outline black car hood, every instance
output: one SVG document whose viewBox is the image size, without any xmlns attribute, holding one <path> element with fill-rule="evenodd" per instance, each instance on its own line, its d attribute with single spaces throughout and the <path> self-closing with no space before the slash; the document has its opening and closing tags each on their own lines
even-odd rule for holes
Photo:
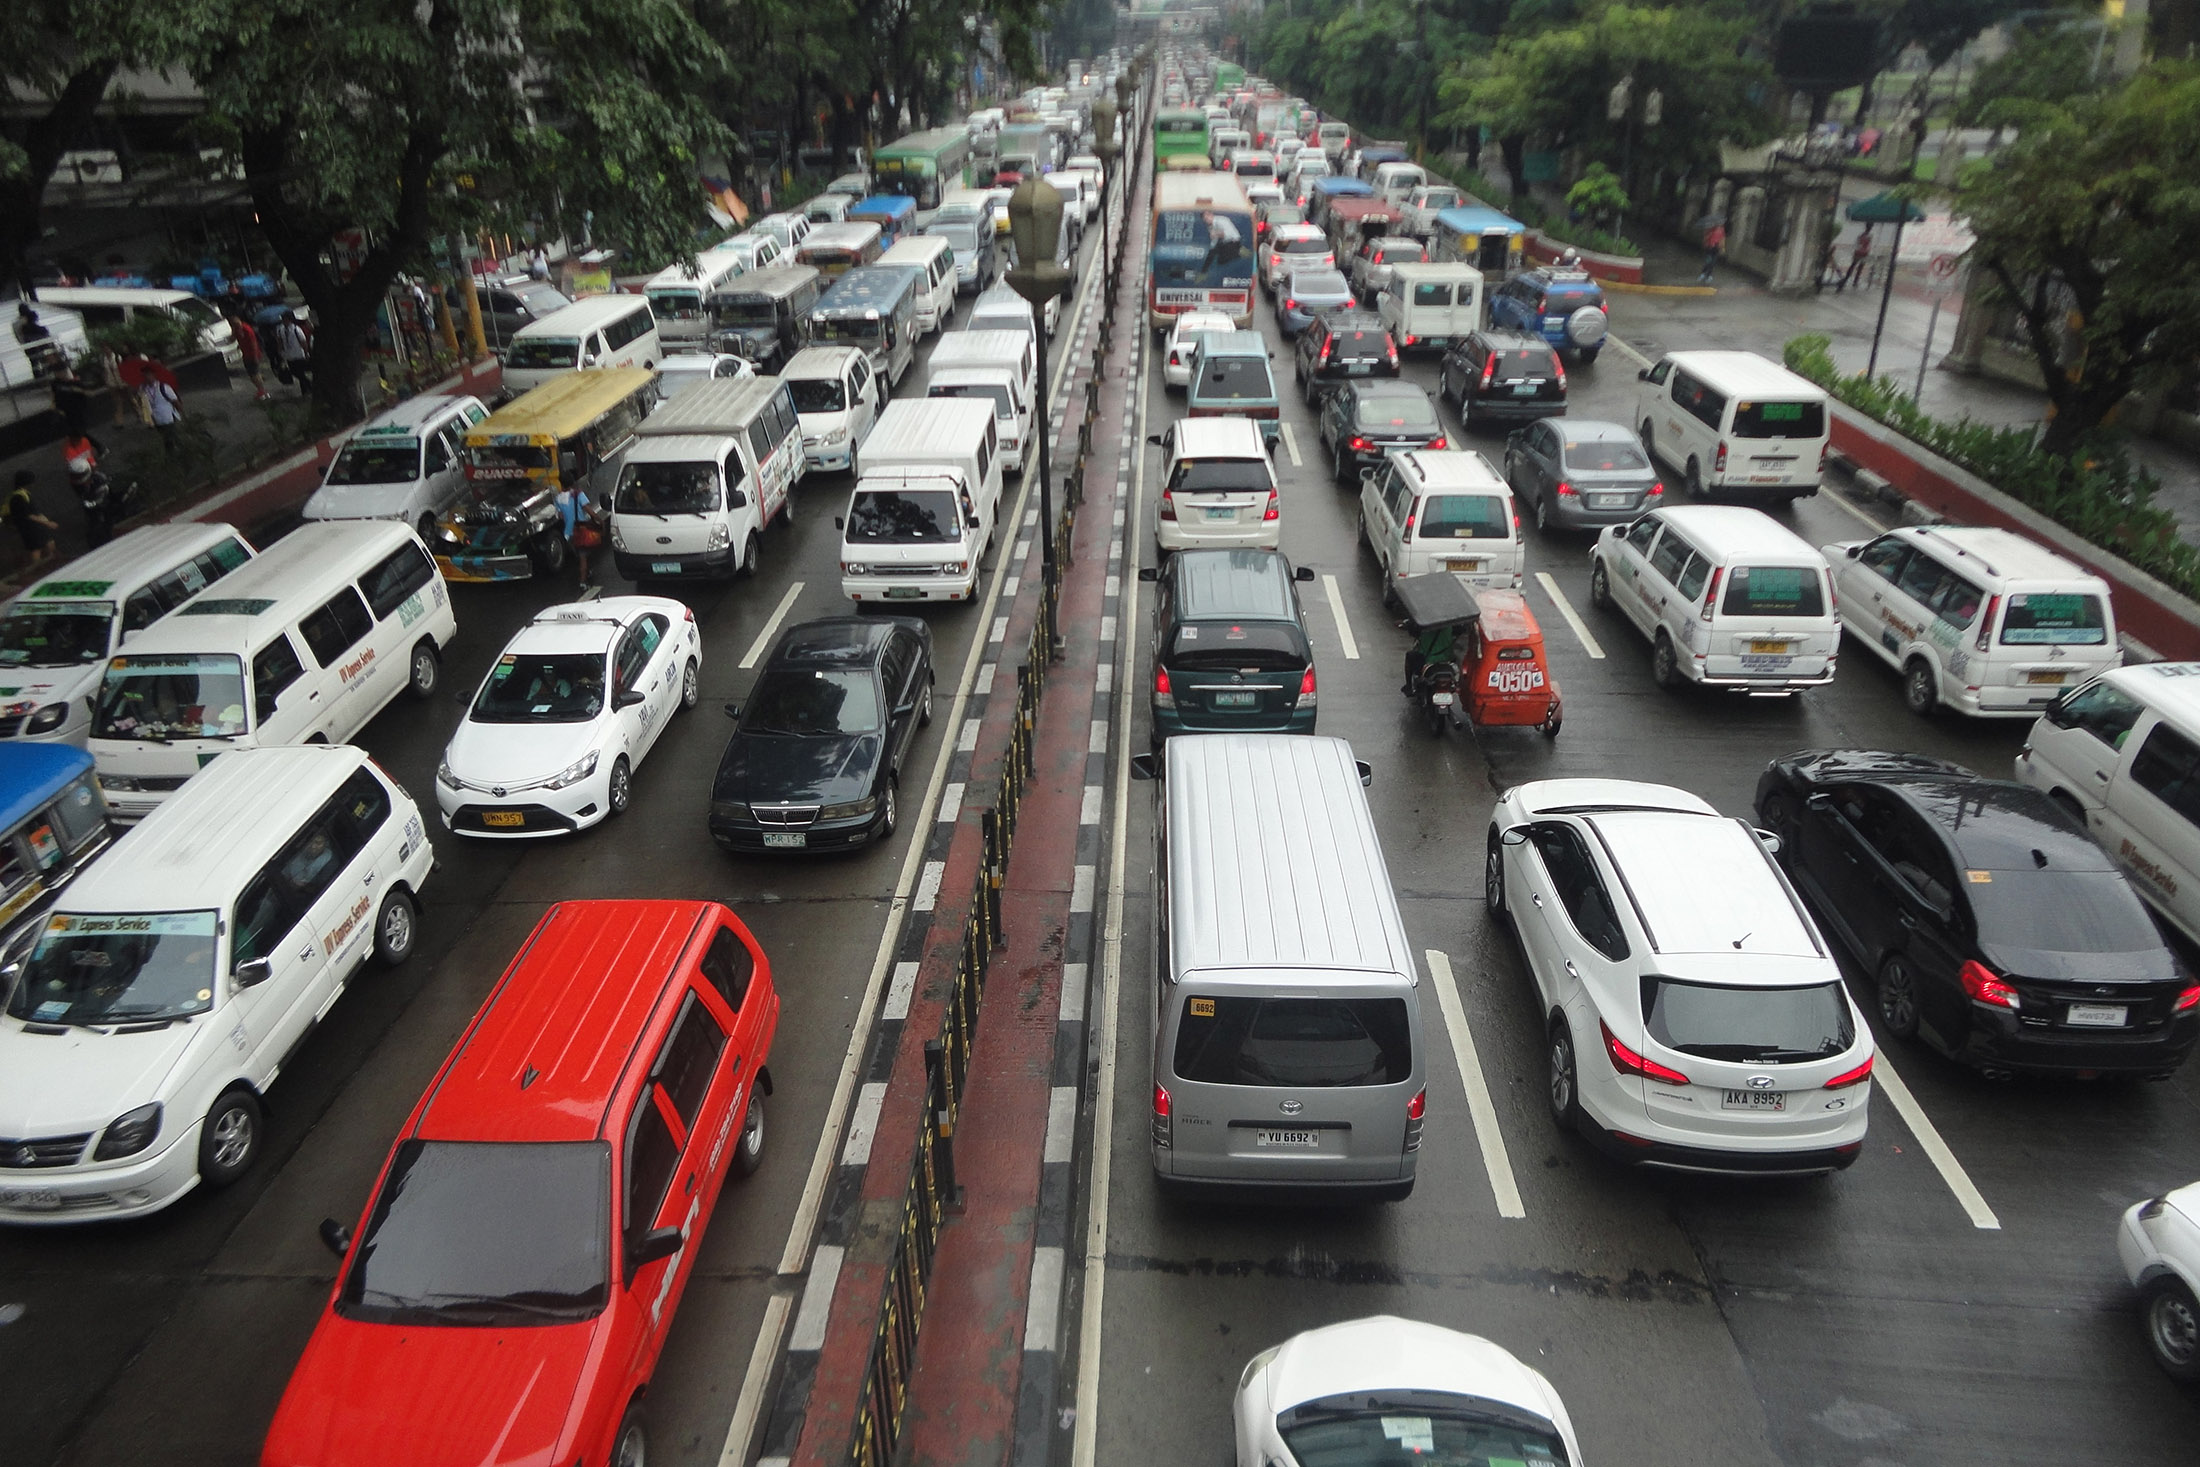
<svg viewBox="0 0 2200 1467">
<path fill-rule="evenodd" d="M 884 745 L 881 734 L 802 736 L 753 734 L 736 731 L 725 750 L 713 786 L 713 799 L 758 803 L 837 803 L 864 798 L 871 790 Z"/>
</svg>

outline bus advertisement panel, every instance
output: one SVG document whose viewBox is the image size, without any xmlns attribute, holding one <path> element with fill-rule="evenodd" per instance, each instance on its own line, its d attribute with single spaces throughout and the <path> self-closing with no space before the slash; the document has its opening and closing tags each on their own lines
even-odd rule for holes
<svg viewBox="0 0 2200 1467">
<path fill-rule="evenodd" d="M 1158 333 L 1166 330 L 1177 315 L 1194 310 L 1216 311 L 1230 317 L 1240 330 L 1251 327 L 1255 235 L 1251 210 L 1239 181 L 1231 174 L 1170 172 L 1156 178 L 1150 247 L 1149 325 Z"/>
</svg>

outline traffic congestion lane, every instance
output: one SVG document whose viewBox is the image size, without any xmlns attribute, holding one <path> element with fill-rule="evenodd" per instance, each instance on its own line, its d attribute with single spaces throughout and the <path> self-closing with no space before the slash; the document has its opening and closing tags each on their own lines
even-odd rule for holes
<svg viewBox="0 0 2200 1467">
<path fill-rule="evenodd" d="M 1865 1158 L 1837 1179 L 1758 1185 L 1623 1173 L 1551 1127 L 1543 1102 L 1542 1021 L 1512 941 L 1484 918 L 1477 895 L 1482 835 L 1494 789 L 1530 778 L 1612 774 L 1684 785 L 1745 816 L 1766 759 L 1824 743 L 1927 750 L 1999 774 L 2021 741 L 2023 725 L 1915 719 L 1900 705 L 1893 675 L 1854 649 L 1834 685 L 1788 701 L 1658 691 L 1640 634 L 1586 602 L 1586 535 L 1528 536 L 1530 595 L 1566 698 L 1566 729 L 1555 743 L 1512 729 L 1431 739 L 1396 691 L 1406 636 L 1381 611 L 1372 559 L 1354 545 L 1355 496 L 1332 486 L 1303 407 L 1286 403 L 1284 551 L 1326 579 L 1307 599 L 1323 694 L 1322 731 L 1347 737 L 1378 769 L 1370 796 L 1413 937 L 1448 949 L 1528 1218 L 1500 1222 L 1456 1093 L 1438 1089 L 1437 1018 L 1430 1013 L 1431 1125 L 1416 1197 L 1387 1212 L 1445 1218 L 1432 1251 L 1413 1222 L 1288 1213 L 1247 1225 L 1237 1209 L 1181 1217 L 1152 1198 L 1142 1129 L 1152 1030 L 1150 977 L 1126 970 L 1119 1045 L 1107 1319 L 1104 1324 L 1102 1460 L 1227 1448 L 1227 1395 L 1246 1356 L 1300 1328 L 1385 1307 L 1474 1328 L 1495 1316 L 1434 1314 L 1474 1266 L 1517 1268 L 1511 1245 L 1552 1267 L 1573 1251 L 1599 1258 L 1681 1257 L 1673 1281 L 1703 1291 L 1705 1343 L 1730 1370 L 1656 1384 L 1633 1412 L 1584 1420 L 1585 1440 L 1639 1451 L 1644 1420 L 1671 1431 L 1675 1458 L 1752 1419 L 1765 1434 L 1733 1460 L 1853 1461 L 1873 1448 L 1965 1456 L 1982 1440 L 2019 1459 L 2039 1441 L 2062 1453 L 2078 1440 L 2151 1456 L 2191 1424 L 2191 1406 L 2144 1362 L 2108 1232 L 2119 1206 L 2195 1171 L 2186 1082 L 2154 1087 L 1989 1086 L 1907 1045 L 1887 1053 L 2006 1224 L 1981 1231 L 1882 1091 Z M 1623 356 L 1572 376 L 1572 414 L 1627 420 L 1635 377 Z M 1312 1256 L 1331 1279 L 1428 1280 L 1378 1300 L 1343 1284 L 1229 1292 L 1226 1280 L 1289 1277 Z M 1869 533 L 1859 514 L 1827 497 L 1778 514 L 1814 544 Z M 1128 932 L 1150 925 L 1150 803 L 1134 800 Z M 1636 1350 L 1594 1347 L 1580 1361 L 1593 1408 L 1652 1361 Z M 1152 1374 L 1200 1382 L 1166 1424 L 1115 1392 L 1150 1390 Z M 2086 1154 L 2084 1189 L 2039 1183 L 2044 1155 L 2063 1147 Z M 1147 1276 L 1203 1281 L 1173 1327 L 1152 1328 L 1150 1310 L 1171 1311 L 1168 1289 L 1145 1291 Z M 1547 572 L 1605 655 L 1574 634 L 1535 572 Z M 1348 658 L 1325 592 L 1336 576 L 1356 658 Z M 1972 1399 L 1950 1401 L 1948 1363 L 1960 1357 Z M 2006 1096 L 2015 1088 L 2033 1125 L 2011 1133 Z M 1503 437 L 1475 434 L 1464 441 L 1501 463 Z M 1405 375 L 1433 386 L 1433 367 L 1408 361 Z M 1580 1418 L 1584 1393 L 1552 1373 Z M 1134 1346 L 1118 1309 L 1146 1322 Z M 1153 426 L 1181 409 L 1150 399 Z M 1497 1336 L 1534 1360 L 1533 1338 Z M 2090 1121 L 2119 1139 L 2095 1146 Z"/>
</svg>

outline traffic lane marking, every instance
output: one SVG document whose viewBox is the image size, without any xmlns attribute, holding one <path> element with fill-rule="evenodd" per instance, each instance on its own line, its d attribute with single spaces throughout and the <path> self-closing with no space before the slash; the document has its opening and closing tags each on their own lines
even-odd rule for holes
<svg viewBox="0 0 2200 1467">
<path fill-rule="evenodd" d="M 1885 533 L 1887 526 L 1865 513 L 1862 509 L 1848 501 L 1844 495 L 1834 491 L 1830 491 L 1817 497 L 1824 499 L 1840 508 L 1870 528 L 1874 534 Z"/>
<path fill-rule="evenodd" d="M 1617 335 L 1608 333 L 1606 339 L 1608 344 L 1619 349 L 1622 354 L 1627 356 L 1646 369 L 1653 365 L 1652 360 Z"/>
<path fill-rule="evenodd" d="M 1891 1063 L 1884 1048 L 1875 1053 L 1872 1081 L 1889 1098 L 1905 1123 L 1977 1230 L 1999 1230 L 2002 1224 Z"/>
<path fill-rule="evenodd" d="M 1286 421 L 1279 424 L 1281 437 L 1293 467 L 1303 467 L 1303 462 L 1296 438 L 1290 423 Z"/>
<path fill-rule="evenodd" d="M 797 580 L 791 583 L 775 609 L 747 649 L 738 665 L 741 670 L 753 669 L 805 587 L 805 582 Z"/>
<path fill-rule="evenodd" d="M 1576 635 L 1591 659 L 1604 660 L 1606 654 L 1577 611 L 1549 573 L 1538 571 L 1535 578 Z"/>
<path fill-rule="evenodd" d="M 1358 660 L 1360 656 L 1356 640 L 1351 628 L 1337 577 L 1333 574 L 1323 574 L 1322 579 L 1344 654 L 1348 660 Z"/>
<path fill-rule="evenodd" d="M 1430 948 L 1424 952 L 1443 1015 L 1488 1179 L 1501 1217 L 1523 1220 L 1526 1214 L 1493 1103 L 1447 954 Z"/>
</svg>

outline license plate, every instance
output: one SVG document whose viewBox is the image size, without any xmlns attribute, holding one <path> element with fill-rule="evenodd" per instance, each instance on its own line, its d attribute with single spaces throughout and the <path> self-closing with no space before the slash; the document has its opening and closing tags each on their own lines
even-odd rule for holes
<svg viewBox="0 0 2200 1467">
<path fill-rule="evenodd" d="M 802 848 L 806 846 L 807 837 L 805 832 L 796 831 L 792 832 L 764 832 L 763 843 L 766 848 Z"/>
<path fill-rule="evenodd" d="M 1601 509 L 1626 508 L 1632 503 L 1632 496 L 1625 493 L 1601 493 L 1588 496 L 1591 507 Z"/>
<path fill-rule="evenodd" d="M 1433 705 L 1439 708 L 1450 708 L 1455 702 L 1455 694 L 1451 692 L 1439 691 L 1431 694 L 1431 700 Z"/>
<path fill-rule="evenodd" d="M 1348 363 L 1347 370 L 1349 375 L 1366 375 L 1372 371 L 1372 362 L 1356 361 Z"/>
<path fill-rule="evenodd" d="M 1750 652 L 1756 654 L 1786 655 L 1788 651 L 1788 643 L 1782 640 L 1752 640 L 1749 645 Z"/>
<path fill-rule="evenodd" d="M 1446 560 L 1445 565 L 1448 570 L 1455 572 L 1477 572 L 1483 569 L 1484 562 L 1479 559 L 1455 559 Z"/>
<path fill-rule="evenodd" d="M 1769 1090 L 1736 1090 L 1728 1089 L 1723 1091 L 1722 1109 L 1770 1112 L 1785 1112 L 1785 1092 Z"/>
<path fill-rule="evenodd" d="M 1752 474 L 1749 479 L 1751 484 L 1774 485 L 1785 483 L 1785 476 L 1780 474 Z"/>
<path fill-rule="evenodd" d="M 61 1205 L 61 1195 L 56 1188 L 8 1188 L 0 1190 L 0 1206 L 36 1211 L 57 1210 Z"/>
<path fill-rule="evenodd" d="M 1524 397 L 1534 396 L 1541 384 L 1537 382 L 1529 381 L 1514 383 L 1512 389 L 1515 396 Z"/>
<path fill-rule="evenodd" d="M 2105 1028 L 2126 1026 L 2129 1007 L 2122 1005 L 2097 1005 L 2071 1004 L 2066 1009 L 2065 1022 L 2070 1026 Z"/>
<path fill-rule="evenodd" d="M 525 820 L 524 812 L 518 811 L 489 811 L 484 813 L 482 818 L 485 826 L 500 828 L 515 828 L 524 826 Z"/>
<path fill-rule="evenodd" d="M 1221 691 L 1210 694 L 1211 705 L 1216 708 L 1249 708 L 1256 707 L 1258 703 L 1258 694 L 1251 691 Z"/>
<path fill-rule="evenodd" d="M 1207 508 L 1204 515 L 1208 521 L 1230 521 L 1236 518 L 1235 508 L 1227 507 Z"/>
<path fill-rule="evenodd" d="M 1744 672 L 1766 673 L 1783 671 L 1790 667 L 1795 658 L 1785 655 L 1743 655 L 1740 659 Z"/>
<path fill-rule="evenodd" d="M 656 575 L 677 575 L 682 568 L 679 562 L 651 562 L 651 574 Z"/>
<path fill-rule="evenodd" d="M 922 594 L 921 588 L 911 587 L 889 587 L 885 592 L 885 596 L 890 599 L 919 599 Z"/>
<path fill-rule="evenodd" d="M 2027 674 L 2027 683 L 2031 685 L 2061 685 L 2065 680 L 2066 674 L 2060 671 L 2034 671 Z"/>
<path fill-rule="evenodd" d="M 1256 1148 L 1267 1149 L 1320 1149 L 1320 1137 L 1318 1132 L 1310 1130 L 1269 1130 L 1263 1129 L 1256 1132 Z"/>
</svg>

